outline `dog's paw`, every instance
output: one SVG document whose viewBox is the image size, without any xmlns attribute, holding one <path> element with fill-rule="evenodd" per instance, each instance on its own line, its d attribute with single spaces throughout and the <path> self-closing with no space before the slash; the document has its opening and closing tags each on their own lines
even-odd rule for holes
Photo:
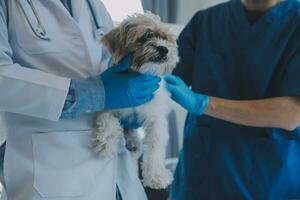
<svg viewBox="0 0 300 200">
<path fill-rule="evenodd" d="M 172 182 L 173 181 L 173 177 L 172 173 L 168 170 L 163 168 L 157 169 L 157 168 L 153 171 L 144 171 L 142 172 L 143 178 L 143 184 L 145 187 L 149 187 L 153 189 L 164 189 L 168 187 Z"/>
<path fill-rule="evenodd" d="M 123 131 L 122 127 L 120 125 L 119 120 L 109 113 L 104 113 L 97 118 L 94 134 L 92 140 L 92 145 L 94 152 L 95 152 L 102 156 L 112 156 L 117 154 L 118 152 L 119 142 L 121 134 L 122 136 Z"/>
<path fill-rule="evenodd" d="M 133 130 L 130 130 L 125 132 L 126 148 L 130 151 L 131 155 L 136 159 L 137 159 L 141 156 L 142 152 L 142 141 L 137 132 Z"/>
</svg>

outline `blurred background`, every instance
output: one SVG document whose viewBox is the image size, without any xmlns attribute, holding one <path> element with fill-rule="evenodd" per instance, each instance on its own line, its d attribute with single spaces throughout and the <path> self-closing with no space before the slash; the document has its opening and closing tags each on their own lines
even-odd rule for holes
<svg viewBox="0 0 300 200">
<path fill-rule="evenodd" d="M 227 1 L 225 0 L 121 0 L 123 1 L 117 0 L 102 0 L 105 4 L 108 9 L 111 13 L 115 21 L 120 21 L 130 14 L 136 12 L 140 12 L 148 10 L 160 16 L 163 21 L 169 23 L 186 24 L 191 17 L 199 10 L 205 9 L 213 5 Z"/>
<path fill-rule="evenodd" d="M 225 2 L 225 0 L 142 0 L 142 3 L 145 10 L 149 10 L 156 14 L 160 15 L 162 20 L 169 23 L 186 24 L 191 17 L 199 10 L 205 9 L 213 5 L 223 2 Z"/>
</svg>

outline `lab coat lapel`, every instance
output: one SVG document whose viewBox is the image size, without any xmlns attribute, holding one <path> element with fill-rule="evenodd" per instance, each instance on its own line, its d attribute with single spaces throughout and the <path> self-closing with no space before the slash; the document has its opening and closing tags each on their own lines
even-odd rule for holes
<svg viewBox="0 0 300 200">
<path fill-rule="evenodd" d="M 84 0 L 71 0 L 72 5 L 73 17 L 78 23 L 78 21 L 79 19 L 82 11 Z"/>
<path fill-rule="evenodd" d="M 68 5 L 66 6 L 69 6 L 67 2 L 70 1 L 71 4 L 72 16 L 70 16 L 74 20 L 78 22 L 78 20 L 80 17 L 83 5 L 83 4 L 85 0 L 65 0 L 64 3 Z M 70 15 L 69 11 L 67 10 L 61 1 L 62 0 L 57 0 L 58 4 L 60 4 L 60 7 L 63 8 L 64 12 L 68 14 L 69 15 Z"/>
<path fill-rule="evenodd" d="M 71 32 L 75 32 L 73 31 L 76 30 L 75 33 L 79 28 L 77 21 L 71 16 L 69 12 L 65 7 L 61 1 L 62 0 L 44 1 L 40 0 L 40 1 L 46 8 L 51 9 L 52 12 L 56 14 L 54 15 L 61 16 L 61 22 L 65 24 L 65 27 L 66 29 Z M 74 0 L 76 1 L 71 0 L 72 2 L 72 11 L 74 16 L 74 13 L 73 4 L 77 2 L 81 2 L 84 0 Z M 66 28 L 66 27 L 70 27 L 68 28 Z"/>
</svg>

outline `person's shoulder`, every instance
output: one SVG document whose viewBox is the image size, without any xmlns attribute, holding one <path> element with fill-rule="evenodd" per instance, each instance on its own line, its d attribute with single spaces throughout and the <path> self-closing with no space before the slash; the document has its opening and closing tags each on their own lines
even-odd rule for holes
<svg viewBox="0 0 300 200">
<path fill-rule="evenodd" d="M 195 31 L 199 28 L 201 23 L 207 24 L 213 21 L 222 21 L 226 19 L 228 15 L 228 10 L 231 3 L 231 1 L 227 1 L 227 2 L 220 3 L 218 4 L 202 10 L 197 11 L 194 15 L 189 22 L 189 25 L 194 28 Z"/>
<path fill-rule="evenodd" d="M 233 3 L 230 1 L 225 1 L 227 2 L 220 3 L 216 5 L 210 7 L 203 10 L 199 10 L 198 13 L 197 11 L 193 18 L 197 20 L 200 20 L 201 18 L 212 17 L 224 17 L 224 13 L 226 15 L 229 10 L 230 6 Z"/>
<path fill-rule="evenodd" d="M 294 19 L 300 19 L 300 0 L 291 0 L 287 2 L 286 5 L 286 7 L 287 5 L 289 9 L 291 14 L 295 13 L 294 17 L 296 18 Z M 284 7 L 283 8 L 284 10 Z"/>
<path fill-rule="evenodd" d="M 227 2 L 223 2 L 210 7 L 205 10 L 203 11 L 207 13 L 220 12 L 224 12 L 226 10 L 232 5 L 233 1 L 225 1 Z"/>
<path fill-rule="evenodd" d="M 299 8 L 300 4 L 300 0 L 290 0 L 291 5 Z"/>
<path fill-rule="evenodd" d="M 300 50 L 300 0 L 290 0 L 284 5 L 288 7 L 282 7 L 284 10 L 284 8 L 288 8 L 287 12 L 286 10 L 284 17 L 285 16 L 287 20 L 282 20 L 286 26 L 284 26 L 283 30 L 286 32 L 285 37 L 288 37 L 288 51 L 292 52 Z"/>
<path fill-rule="evenodd" d="M 292 22 L 292 27 L 289 28 L 291 29 L 295 28 L 293 29 L 297 30 L 293 32 L 297 33 L 295 34 L 300 36 L 300 6 L 300 0 L 290 0 L 290 4 L 289 7 L 291 8 L 289 14 L 293 16 L 292 17 L 288 19 L 292 20 L 293 24 Z"/>
</svg>

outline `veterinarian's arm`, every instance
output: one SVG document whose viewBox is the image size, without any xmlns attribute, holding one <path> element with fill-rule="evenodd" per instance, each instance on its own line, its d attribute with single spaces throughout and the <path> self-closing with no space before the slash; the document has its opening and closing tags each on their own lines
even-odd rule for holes
<svg viewBox="0 0 300 200">
<path fill-rule="evenodd" d="M 154 93 L 159 87 L 160 78 L 152 75 L 141 75 L 143 74 L 125 72 L 131 64 L 131 56 L 127 56 L 120 64 L 110 67 L 99 76 L 87 79 L 79 80 L 72 80 L 69 91 L 66 103 L 64 107 L 64 111 L 61 118 L 75 118 L 86 113 L 97 112 L 106 109 L 118 109 L 134 107 L 141 105 L 149 101 L 154 97 Z"/>
<path fill-rule="evenodd" d="M 214 97 L 209 97 L 209 103 L 205 111 L 207 115 L 230 122 L 249 126 L 262 127 L 281 128 L 287 130 L 294 130 L 300 123 L 300 99 L 295 97 L 282 97 L 259 100 L 245 101 L 241 101 L 227 100 Z"/>
<path fill-rule="evenodd" d="M 166 77 L 167 87 L 171 93 L 171 98 L 190 112 L 197 115 L 205 114 L 213 117 L 234 123 L 250 126 L 259 127 L 282 128 L 282 129 L 291 130 L 295 129 L 300 123 L 300 98 L 294 97 L 282 97 L 259 100 L 245 101 L 228 100 L 214 97 L 210 97 L 200 94 L 194 92 L 178 77 L 171 75 Z"/>
</svg>

